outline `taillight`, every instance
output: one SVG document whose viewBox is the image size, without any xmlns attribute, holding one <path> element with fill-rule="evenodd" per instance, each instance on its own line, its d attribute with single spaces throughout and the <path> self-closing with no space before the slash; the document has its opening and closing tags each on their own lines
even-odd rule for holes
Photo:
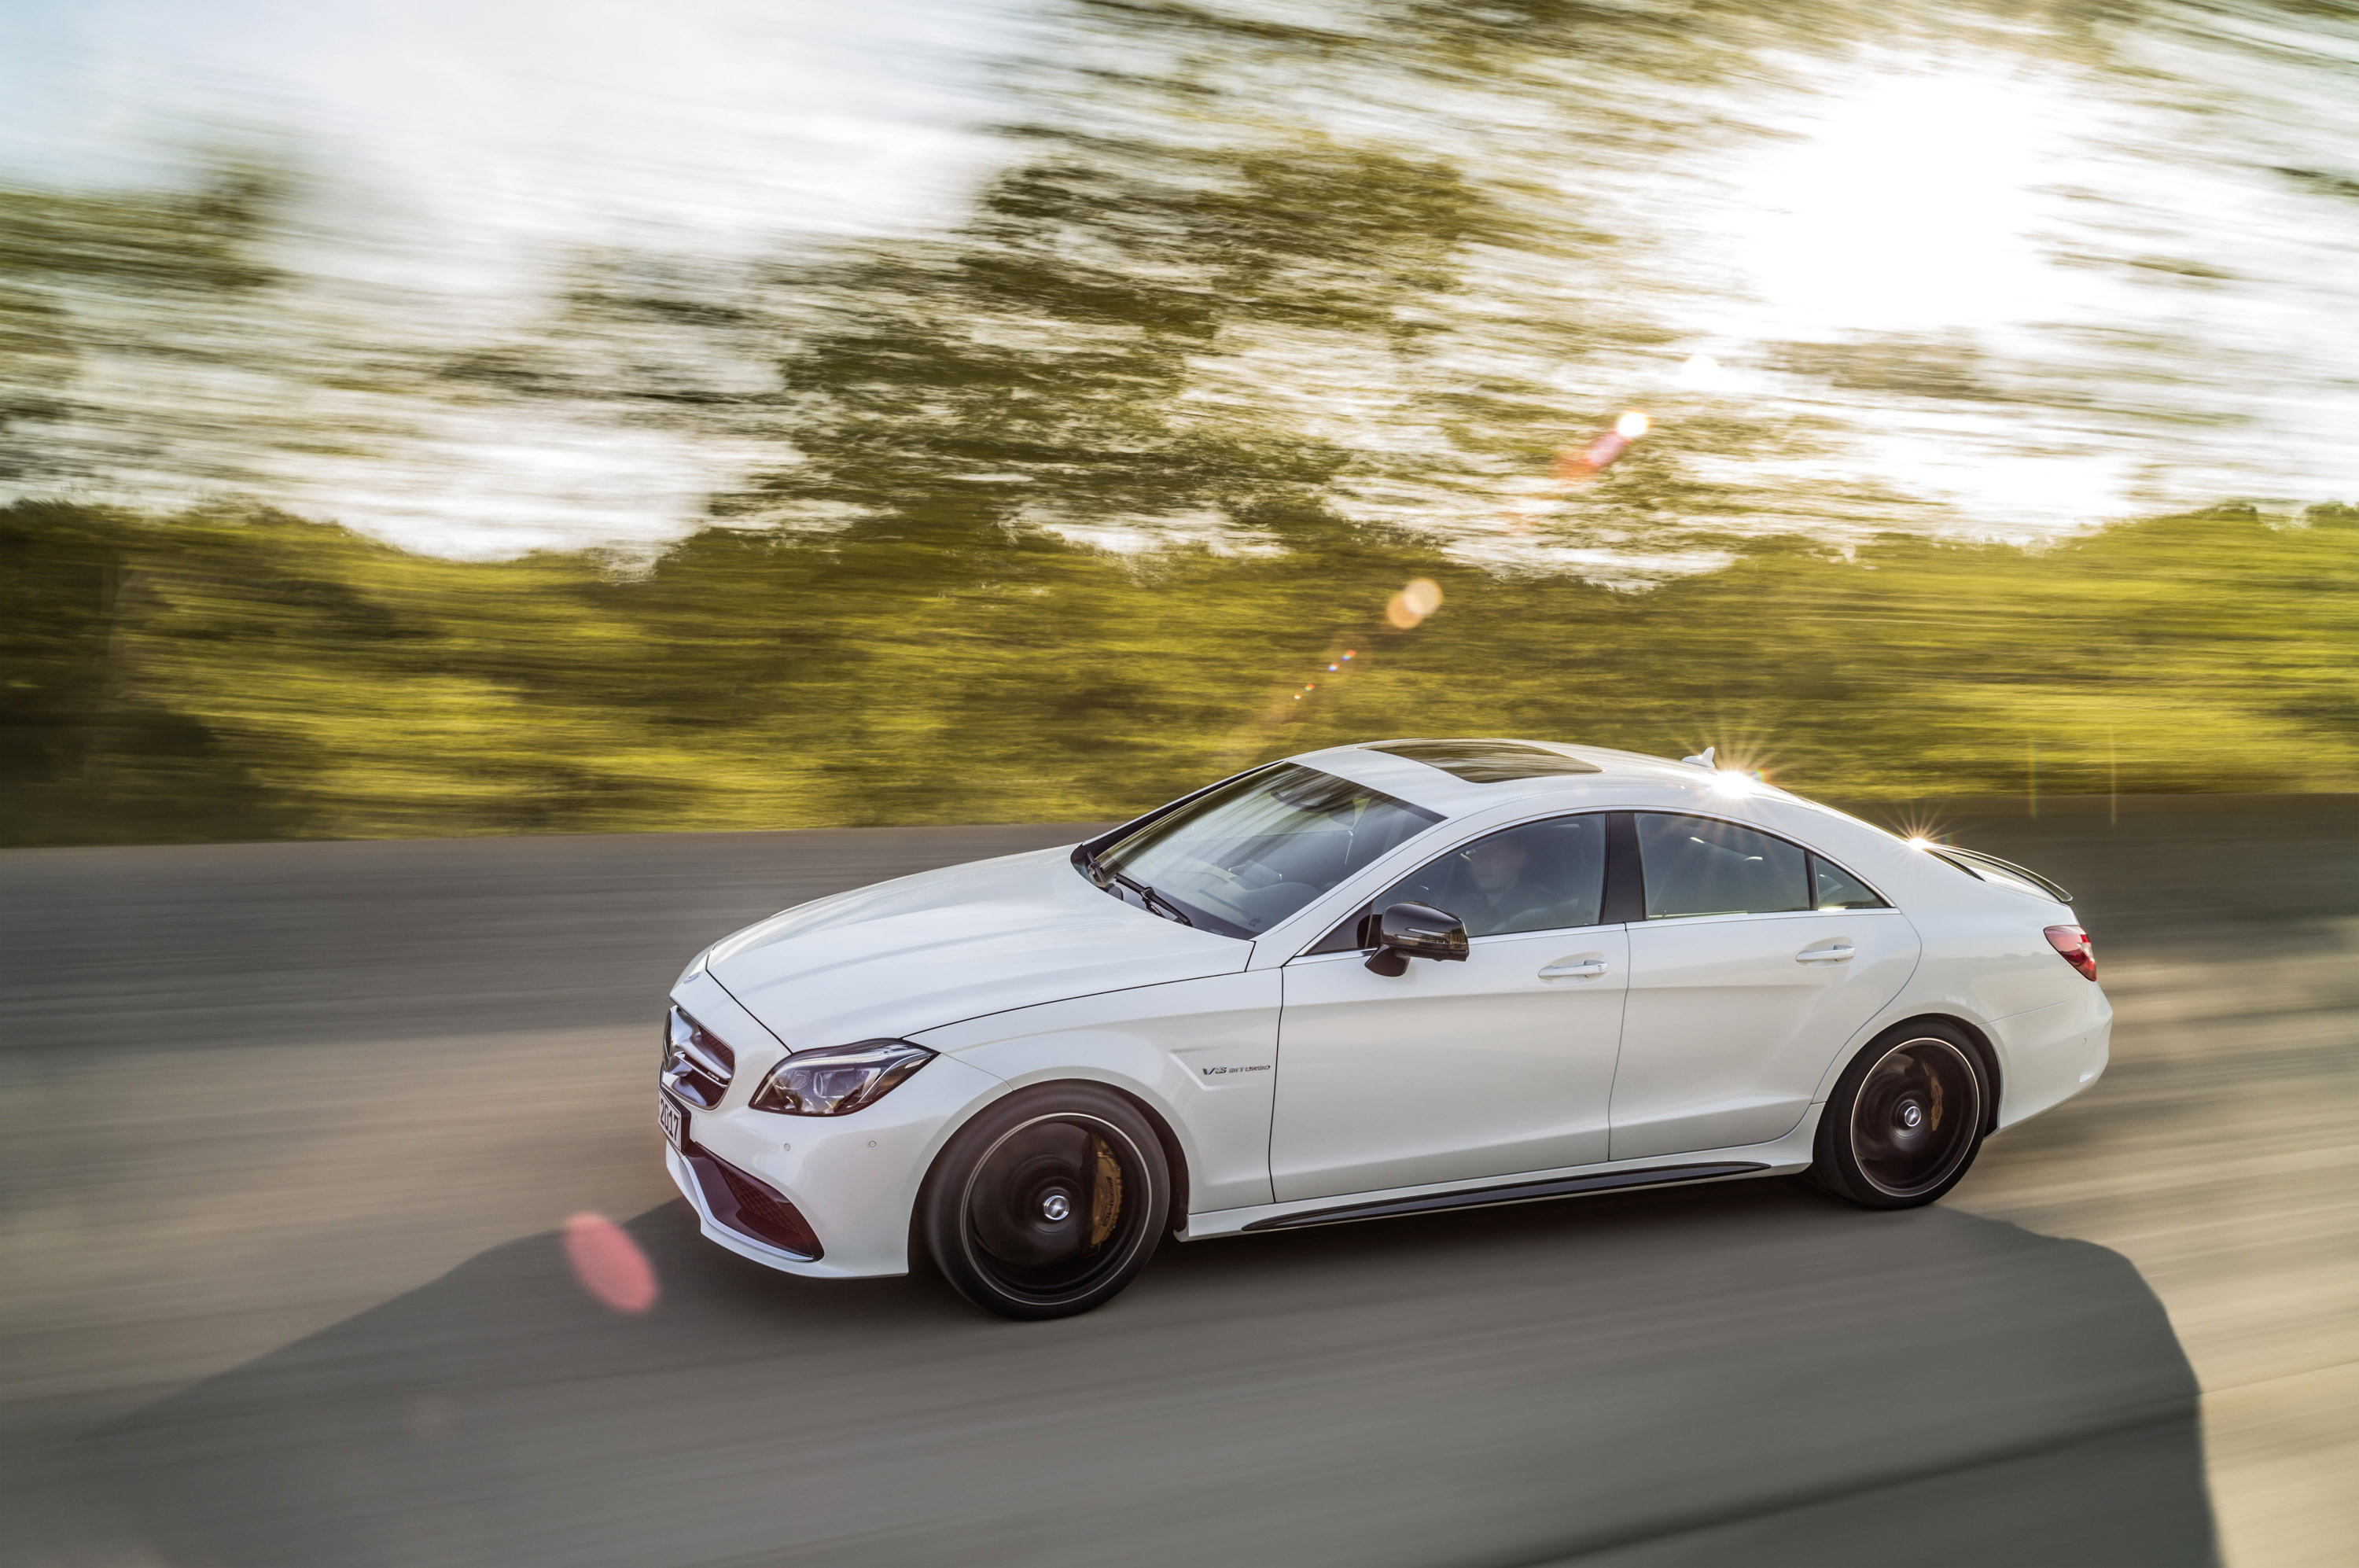
<svg viewBox="0 0 2359 1568">
<path fill-rule="evenodd" d="M 2044 935 L 2054 950 L 2086 978 L 2093 982 L 2097 978 L 2097 970 L 2091 940 L 2082 926 L 2067 924 L 2045 928 Z"/>
</svg>

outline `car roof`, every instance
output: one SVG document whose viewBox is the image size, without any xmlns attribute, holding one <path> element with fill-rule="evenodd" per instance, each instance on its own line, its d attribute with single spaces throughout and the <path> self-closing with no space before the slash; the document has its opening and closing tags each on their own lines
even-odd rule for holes
<svg viewBox="0 0 2359 1568">
<path fill-rule="evenodd" d="M 1612 748 L 1540 740 L 1480 737 L 1447 742 L 1402 737 L 1353 743 L 1299 754 L 1286 760 L 1366 785 L 1450 817 L 1464 816 L 1521 799 L 1579 804 L 1668 804 L 1689 796 L 1723 808 L 1730 801 L 1721 772 L 1666 758 Z M 1587 764 L 1593 771 L 1538 773 L 1532 776 L 1487 781 L 1466 778 L 1428 760 L 1386 747 L 1443 746 L 1464 747 L 1527 748 Z M 1782 791 L 1749 781 L 1742 795 L 1783 795 Z"/>
<path fill-rule="evenodd" d="M 1856 874 L 1864 874 L 1897 904 L 1904 888 L 1913 901 L 1952 902 L 1977 881 L 1972 874 L 1926 877 L 1925 868 L 1940 865 L 1882 827 L 1740 772 L 1606 747 L 1548 741 L 1494 742 L 1542 748 L 1593 765 L 1596 770 L 1481 783 L 1462 779 L 1436 766 L 1363 743 L 1323 748 L 1285 759 L 1392 794 L 1451 821 L 1487 816 L 1511 822 L 1526 811 L 1627 810 L 1690 812 L 1747 823 L 1803 842 Z"/>
</svg>

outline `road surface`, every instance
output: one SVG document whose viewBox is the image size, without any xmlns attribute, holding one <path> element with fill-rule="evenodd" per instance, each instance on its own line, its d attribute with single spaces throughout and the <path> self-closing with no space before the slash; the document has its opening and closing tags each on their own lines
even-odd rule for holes
<svg viewBox="0 0 2359 1568">
<path fill-rule="evenodd" d="M 776 1277 L 701 1242 L 660 1172 L 647 1101 L 662 990 L 698 945 L 779 906 L 888 875 L 1076 837 L 1054 826 L 24 852 L 0 855 L 0 1554 L 28 1564 L 636 1564 L 969 1563 L 1701 1564 L 1733 1563 L 2338 1563 L 2359 1541 L 2359 809 L 2319 799 L 2056 802 L 2042 818 L 1951 810 L 1960 837 L 2075 884 L 2121 1015 L 2112 1072 L 2070 1107 L 1994 1140 L 1970 1181 L 1932 1210 L 1867 1215 L 1786 1181 L 1645 1194 L 1174 1247 L 1107 1310 L 1067 1323 L 1013 1325 L 974 1314 L 931 1278 L 830 1285 Z M 646 1315 L 616 1315 L 578 1286 L 553 1233 L 584 1210 L 622 1218 L 655 1263 L 663 1294 Z"/>
</svg>

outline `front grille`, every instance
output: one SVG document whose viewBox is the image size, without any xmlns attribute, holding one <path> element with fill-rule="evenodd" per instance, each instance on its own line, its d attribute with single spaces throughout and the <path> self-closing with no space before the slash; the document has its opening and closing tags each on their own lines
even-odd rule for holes
<svg viewBox="0 0 2359 1568">
<path fill-rule="evenodd" d="M 706 1110 L 718 1105 L 734 1075 L 735 1062 L 733 1049 L 677 1007 L 670 1009 L 666 1019 L 661 1081 L 666 1088 L 688 1103 Z"/>
<path fill-rule="evenodd" d="M 823 1257 L 822 1248 L 808 1221 L 786 1196 L 698 1145 L 682 1149 L 714 1223 L 761 1243 L 812 1261 Z"/>
</svg>

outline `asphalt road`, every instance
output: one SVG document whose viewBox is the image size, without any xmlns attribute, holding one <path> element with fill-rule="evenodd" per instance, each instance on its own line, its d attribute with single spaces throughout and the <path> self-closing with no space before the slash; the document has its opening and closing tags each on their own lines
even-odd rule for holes
<svg viewBox="0 0 2359 1568">
<path fill-rule="evenodd" d="M 1399 1563 L 2345 1563 L 2359 1538 L 2359 809 L 2314 799 L 2060 803 L 2041 817 L 1949 811 L 1960 836 L 2073 884 L 2121 1013 L 2114 1070 L 2071 1106 L 1995 1140 L 1970 1181 L 1932 1210 L 1867 1215 L 1778 1181 L 1167 1247 L 1134 1289 L 1098 1314 L 1047 1325 L 981 1318 L 930 1278 L 830 1285 L 776 1277 L 701 1243 L 659 1171 L 647 1101 L 660 994 L 689 952 L 771 909 L 886 875 L 1075 837 L 1076 829 L 1008 828 L 38 852 L 0 855 L 0 1552 L 12 1563 L 126 1564 Z M 581 1210 L 625 1218 L 662 1282 L 652 1312 L 618 1316 L 577 1284 L 553 1231 Z"/>
</svg>

